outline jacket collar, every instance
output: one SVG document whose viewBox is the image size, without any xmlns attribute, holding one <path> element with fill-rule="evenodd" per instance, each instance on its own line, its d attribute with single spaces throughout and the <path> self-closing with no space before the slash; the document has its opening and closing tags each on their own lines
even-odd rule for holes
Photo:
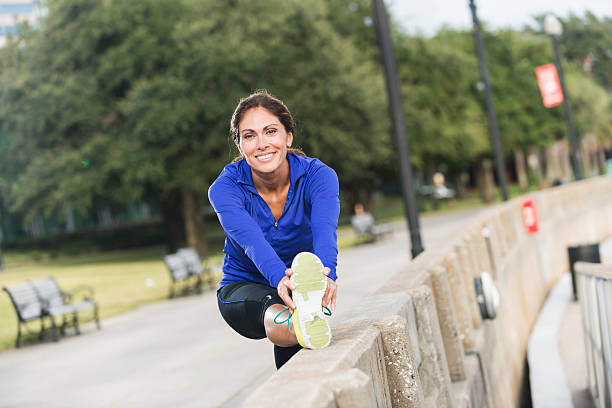
<svg viewBox="0 0 612 408">
<path fill-rule="evenodd" d="M 290 169 L 290 182 L 291 186 L 295 185 L 298 179 L 305 174 L 305 169 L 302 157 L 292 153 L 287 153 Z M 238 161 L 237 182 L 246 186 L 251 192 L 258 193 L 253 182 L 251 169 L 245 159 Z"/>
</svg>

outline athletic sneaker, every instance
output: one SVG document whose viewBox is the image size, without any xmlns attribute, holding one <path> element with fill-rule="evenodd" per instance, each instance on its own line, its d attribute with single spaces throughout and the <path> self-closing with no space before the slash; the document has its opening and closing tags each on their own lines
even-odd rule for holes
<svg viewBox="0 0 612 408">
<path fill-rule="evenodd" d="M 324 267 L 320 259 L 314 254 L 307 252 L 302 252 L 295 256 L 291 267 L 293 274 L 290 279 L 297 286 L 292 292 L 293 300 L 297 307 L 291 317 L 298 342 L 303 348 L 316 349 L 326 347 L 331 341 L 331 330 L 322 308 L 321 303 L 327 284 L 327 278 L 322 272 Z"/>
</svg>

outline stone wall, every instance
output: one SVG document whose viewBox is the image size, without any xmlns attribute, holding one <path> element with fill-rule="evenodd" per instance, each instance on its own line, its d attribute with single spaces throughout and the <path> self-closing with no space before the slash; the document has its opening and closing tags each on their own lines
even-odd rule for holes
<svg viewBox="0 0 612 408">
<path fill-rule="evenodd" d="M 522 223 L 522 197 L 492 207 L 473 218 L 439 245 L 425 251 L 389 280 L 375 293 L 367 297 L 342 320 L 332 325 L 334 340 L 325 350 L 302 350 L 244 402 L 243 407 L 268 407 L 272 406 L 313 407 L 517 407 L 519 403 L 528 338 L 545 298 L 562 273 L 568 271 L 567 246 L 590 242 L 598 242 L 612 235 L 612 179 L 601 177 L 530 194 L 536 203 L 539 220 L 539 233 L 528 235 Z M 482 320 L 477 303 L 473 279 L 482 272 L 490 272 L 502 296 L 496 320 Z"/>
</svg>

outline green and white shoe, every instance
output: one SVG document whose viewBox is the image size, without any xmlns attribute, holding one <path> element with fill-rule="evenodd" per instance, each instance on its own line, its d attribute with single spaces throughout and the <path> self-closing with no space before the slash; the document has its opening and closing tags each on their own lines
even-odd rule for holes
<svg viewBox="0 0 612 408">
<path fill-rule="evenodd" d="M 290 279 L 296 285 L 296 289 L 292 291 L 292 298 L 297 307 L 291 318 L 298 342 L 303 348 L 316 349 L 326 347 L 330 342 L 332 337 L 330 327 L 322 307 L 321 302 L 327 286 L 327 278 L 323 273 L 324 266 L 319 258 L 314 254 L 307 252 L 302 252 L 295 256 L 291 268 L 294 272 Z"/>
</svg>

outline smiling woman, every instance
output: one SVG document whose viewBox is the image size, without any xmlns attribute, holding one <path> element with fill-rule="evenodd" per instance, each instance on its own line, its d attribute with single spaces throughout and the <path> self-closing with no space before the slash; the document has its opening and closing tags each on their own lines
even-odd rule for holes
<svg viewBox="0 0 612 408">
<path fill-rule="evenodd" d="M 240 101 L 231 119 L 231 136 L 241 155 L 225 168 L 209 190 L 209 199 L 215 210 L 226 234 L 223 276 L 217 295 L 220 312 L 227 323 L 242 336 L 254 339 L 268 338 L 274 345 L 275 362 L 278 369 L 302 347 L 313 348 L 325 347 L 331 340 L 331 333 L 326 318 L 335 307 L 337 288 L 336 282 L 337 242 L 336 232 L 339 213 L 338 180 L 335 172 L 317 159 L 306 157 L 303 152 L 291 148 L 294 136 L 294 120 L 283 102 L 265 92 L 258 92 Z"/>
</svg>

